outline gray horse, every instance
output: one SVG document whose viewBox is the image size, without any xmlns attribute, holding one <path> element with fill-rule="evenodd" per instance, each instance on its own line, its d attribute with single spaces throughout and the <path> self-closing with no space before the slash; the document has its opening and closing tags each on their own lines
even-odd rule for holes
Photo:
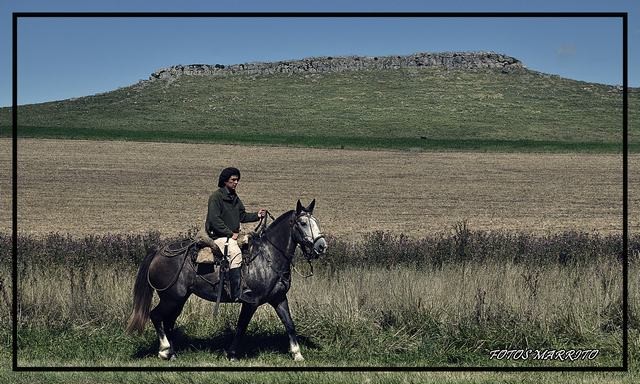
<svg viewBox="0 0 640 384">
<path fill-rule="evenodd" d="M 294 324 L 290 312 L 286 295 L 290 286 L 292 260 L 297 246 L 301 247 L 303 254 L 308 261 L 325 254 L 327 247 L 327 243 L 313 214 L 315 198 L 308 207 L 304 208 L 298 199 L 296 210 L 286 212 L 273 221 L 261 235 L 253 236 L 250 240 L 250 252 L 242 267 L 243 282 L 251 290 L 256 301 L 252 303 L 243 302 L 237 325 L 236 334 L 227 352 L 227 357 L 232 360 L 236 359 L 239 344 L 253 315 L 260 305 L 268 303 L 273 307 L 284 325 L 289 338 L 290 352 L 296 361 L 304 360 L 298 343 Z M 149 318 L 155 327 L 160 343 L 158 356 L 163 359 L 172 359 L 176 356 L 173 344 L 173 338 L 175 322 L 189 296 L 193 294 L 210 301 L 217 301 L 218 292 L 222 292 L 221 302 L 229 302 L 229 296 L 219 287 L 218 266 L 196 265 L 186 254 L 174 257 L 163 257 L 156 249 L 152 249 L 143 260 L 139 268 L 134 287 L 133 310 L 127 326 L 127 332 L 142 332 Z M 154 289 L 158 294 L 160 301 L 154 309 L 150 311 L 150 307 Z"/>
</svg>

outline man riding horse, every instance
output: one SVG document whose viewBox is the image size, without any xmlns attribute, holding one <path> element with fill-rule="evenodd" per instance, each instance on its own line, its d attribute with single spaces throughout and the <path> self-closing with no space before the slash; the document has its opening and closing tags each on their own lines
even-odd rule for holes
<svg viewBox="0 0 640 384">
<path fill-rule="evenodd" d="M 242 266 L 242 277 L 246 286 L 250 287 L 254 301 L 243 301 L 238 319 L 235 335 L 227 351 L 227 356 L 231 361 L 237 358 L 241 340 L 253 315 L 260 305 L 268 304 L 273 307 L 284 326 L 289 339 L 289 349 L 295 361 L 303 361 L 294 324 L 289 308 L 287 294 L 291 285 L 291 273 L 295 251 L 299 247 L 305 260 L 310 261 L 324 255 L 327 250 L 327 242 L 313 213 L 315 205 L 315 199 L 305 208 L 298 199 L 295 209 L 286 212 L 275 218 L 271 224 L 251 240 L 251 264 Z M 133 294 L 133 310 L 127 324 L 127 332 L 143 332 L 148 319 L 152 320 L 159 342 L 159 358 L 170 360 L 176 357 L 175 343 L 176 321 L 189 297 L 193 294 L 208 301 L 220 300 L 223 281 L 215 279 L 217 274 L 214 268 L 204 268 L 202 272 L 187 252 L 165 253 L 167 246 L 159 249 L 153 245 L 142 261 L 136 275 Z M 232 239 L 239 224 L 230 227 L 225 225 L 229 232 L 222 232 L 223 240 Z M 233 171 L 231 176 L 224 171 L 220 179 L 223 186 L 234 175 L 239 176 L 239 172 Z M 240 214 L 236 222 L 259 217 L 260 213 L 250 214 Z M 216 221 L 215 192 L 211 206 L 212 221 Z M 222 200 L 222 204 L 233 206 L 237 196 L 228 201 Z M 151 310 L 154 292 L 158 295 L 157 305 Z M 178 242 L 178 249 L 182 249 L 185 240 Z M 225 196 L 229 189 L 218 191 Z M 239 251 L 228 253 L 238 257 Z"/>
<path fill-rule="evenodd" d="M 231 289 L 231 297 L 233 301 L 252 301 L 251 292 L 248 288 L 241 293 L 241 274 L 242 252 L 238 243 L 238 239 L 241 223 L 259 221 L 266 213 L 266 209 L 261 209 L 257 212 L 246 212 L 245 208 L 236 191 L 240 178 L 240 171 L 236 168 L 230 167 L 224 169 L 219 176 L 218 185 L 219 189 L 211 194 L 208 201 L 208 211 L 205 226 L 206 233 L 215 243 L 227 257 L 229 264 L 229 273 Z"/>
</svg>

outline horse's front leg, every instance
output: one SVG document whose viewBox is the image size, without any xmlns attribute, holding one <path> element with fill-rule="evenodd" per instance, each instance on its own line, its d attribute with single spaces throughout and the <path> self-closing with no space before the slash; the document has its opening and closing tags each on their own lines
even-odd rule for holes
<svg viewBox="0 0 640 384">
<path fill-rule="evenodd" d="M 227 352 L 227 359 L 234 361 L 237 359 L 237 350 L 240 342 L 245 333 L 249 323 L 256 310 L 258 306 L 254 304 L 243 303 L 241 309 L 238 322 L 235 336 L 229 349 Z"/>
<path fill-rule="evenodd" d="M 289 344 L 290 348 L 289 350 L 293 357 L 295 361 L 305 361 L 300 351 L 300 348 L 297 339 L 295 327 L 290 312 L 286 296 L 283 301 L 277 302 L 272 302 L 270 303 L 275 310 L 278 316 L 284 325 L 289 338 Z"/>
</svg>

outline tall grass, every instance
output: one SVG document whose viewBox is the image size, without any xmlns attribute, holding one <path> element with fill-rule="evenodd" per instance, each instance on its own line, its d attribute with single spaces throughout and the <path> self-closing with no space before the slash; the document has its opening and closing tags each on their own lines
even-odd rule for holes
<svg viewBox="0 0 640 384">
<path fill-rule="evenodd" d="M 530 266 L 490 262 L 486 264 L 473 263 L 464 269 L 457 265 L 448 265 L 440 269 L 415 270 L 411 268 L 397 267 L 390 270 L 350 268 L 340 272 L 332 279 L 318 279 L 300 286 L 291 297 L 305 333 L 339 345 L 345 355 L 356 353 L 364 346 L 387 359 L 393 354 L 402 352 L 428 357 L 442 363 L 466 363 L 479 358 L 486 350 L 528 348 L 586 348 L 597 345 L 608 353 L 619 356 L 618 342 L 621 328 L 621 272 L 618 264 L 595 265 L 577 270 L 556 265 L 541 269 Z"/>
<path fill-rule="evenodd" d="M 321 365 L 418 365 L 511 364 L 488 360 L 488 351 L 495 349 L 532 348 L 600 348 L 602 357 L 594 364 L 615 365 L 621 360 L 622 288 L 621 237 L 569 232 L 539 237 L 522 233 L 472 231 L 461 222 L 451 231 L 416 239 L 384 233 L 372 233 L 356 243 L 330 237 L 330 250 L 324 259 L 317 263 L 315 276 L 308 279 L 295 275 L 289 297 L 292 312 L 306 352 Z M 80 360 L 97 358 L 110 348 L 117 361 L 130 362 L 131 356 L 153 356 L 155 337 L 151 325 L 141 338 L 126 338 L 121 331 L 131 308 L 131 291 L 137 266 L 149 246 L 174 240 L 151 233 L 144 235 L 113 235 L 78 238 L 56 234 L 42 237 L 20 236 L 18 253 L 19 323 L 22 359 L 59 359 Z M 222 355 L 222 349 L 209 350 L 209 345 L 227 345 L 234 330 L 238 306 L 224 305 L 218 318 L 211 317 L 212 303 L 194 297 L 189 300 L 177 324 L 183 331 L 181 352 L 196 354 L 203 349 Z M 249 344 L 262 353 L 254 357 L 280 359 L 287 348 L 283 328 L 272 309 L 263 306 L 257 313 L 249 328 Z M 631 315 L 630 326 L 637 333 L 640 295 L 636 284 L 630 290 Z M 8 282 L 10 237 L 3 235 L 0 240 L 3 270 L 1 278 Z M 631 236 L 632 275 L 637 273 L 636 250 L 640 250 L 640 236 Z M 76 345 L 84 337 L 101 340 L 95 347 Z M 107 335 L 114 333 L 119 341 L 110 347 Z M 46 338 L 52 332 L 56 334 L 56 343 Z M 3 334 L 8 335 L 7 322 L 3 321 Z M 306 266 L 298 260 L 298 270 Z"/>
</svg>

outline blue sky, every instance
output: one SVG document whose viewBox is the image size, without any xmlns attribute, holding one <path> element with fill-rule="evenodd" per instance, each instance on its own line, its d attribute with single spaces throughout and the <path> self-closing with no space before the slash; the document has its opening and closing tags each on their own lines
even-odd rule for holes
<svg viewBox="0 0 640 384">
<path fill-rule="evenodd" d="M 147 78 L 155 70 L 177 64 L 232 64 L 257 61 L 273 61 L 318 56 L 358 55 L 367 56 L 401 55 L 419 52 L 470 51 L 493 51 L 517 57 L 530 69 L 583 81 L 622 85 L 622 22 L 615 18 L 411 18 L 143 18 L 23 18 L 19 20 L 18 63 L 18 104 L 28 104 L 84 96 L 113 90 Z M 234 4 L 203 1 L 56 1 L 24 0 L 13 2 L 0 0 L 0 82 L 3 86 L 0 95 L 0 106 L 11 105 L 11 12 L 268 12 L 294 11 L 299 12 L 629 12 L 629 86 L 640 86 L 640 51 L 635 47 L 640 45 L 640 8 L 637 1 L 625 0 L 593 1 L 525 1 L 501 0 L 432 2 L 426 1 L 342 1 L 328 0 L 310 3 L 298 1 L 259 1 L 247 0 Z"/>
</svg>

